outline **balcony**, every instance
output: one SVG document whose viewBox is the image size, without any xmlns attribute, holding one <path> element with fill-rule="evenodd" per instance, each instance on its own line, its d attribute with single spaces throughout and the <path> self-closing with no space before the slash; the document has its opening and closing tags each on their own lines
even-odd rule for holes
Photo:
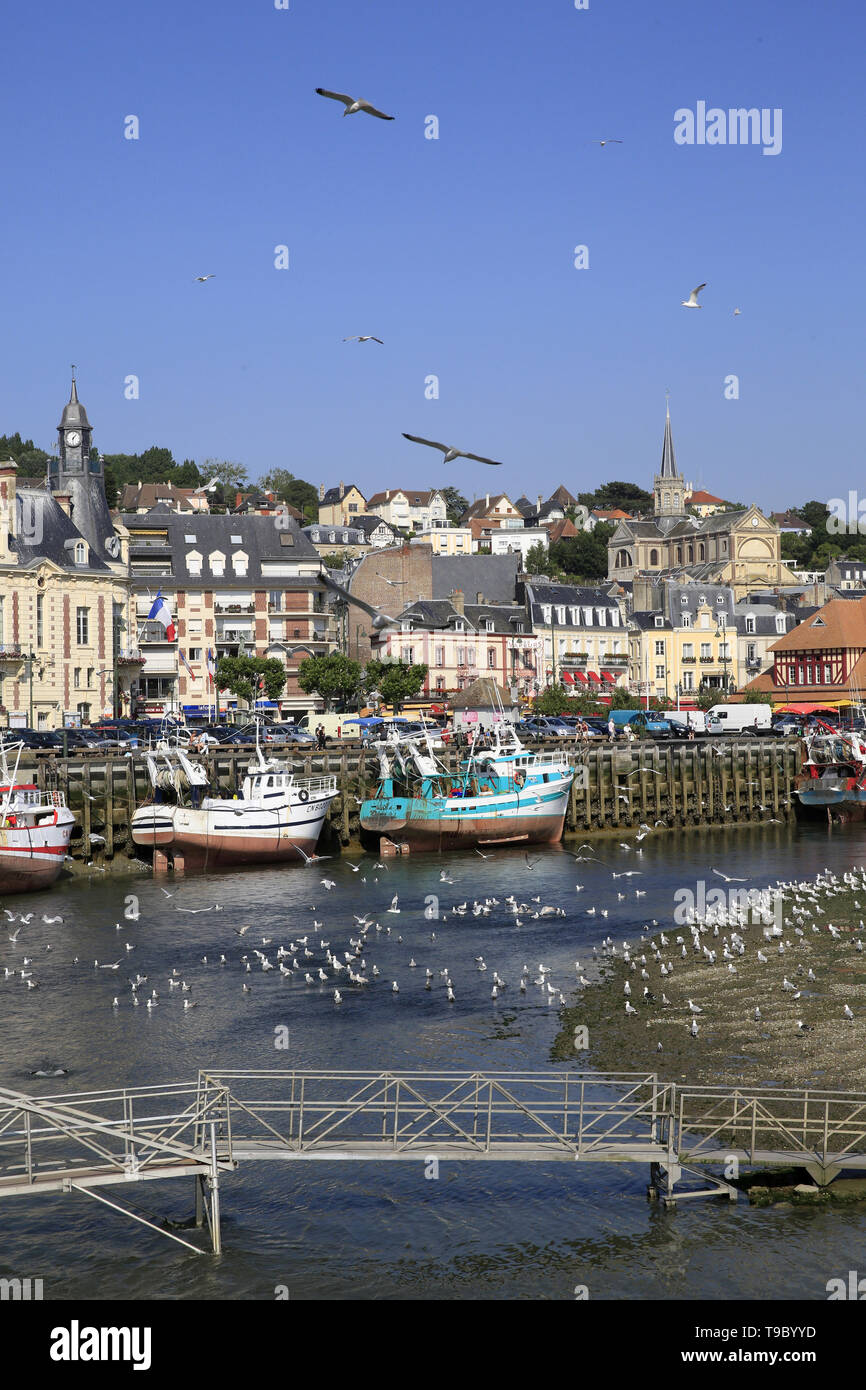
<svg viewBox="0 0 866 1390">
<path fill-rule="evenodd" d="M 21 659 L 22 655 L 22 650 L 19 643 L 5 643 L 0 643 L 0 661 L 17 661 Z"/>
<path fill-rule="evenodd" d="M 116 663 L 118 666 L 123 665 L 134 665 L 143 664 L 145 658 L 138 648 L 132 649 L 119 649 L 116 654 Z"/>
<path fill-rule="evenodd" d="M 681 659 L 682 664 L 695 664 L 696 658 L 693 656 L 682 656 Z M 701 659 L 704 660 L 704 658 Z"/>
<path fill-rule="evenodd" d="M 214 610 L 215 614 L 251 614 L 255 612 L 255 605 L 253 601 L 245 603 L 228 603 L 215 601 L 214 606 Z"/>
<path fill-rule="evenodd" d="M 711 656 L 702 656 L 699 659 L 701 664 L 708 665 L 718 664 L 721 659 Z"/>
</svg>

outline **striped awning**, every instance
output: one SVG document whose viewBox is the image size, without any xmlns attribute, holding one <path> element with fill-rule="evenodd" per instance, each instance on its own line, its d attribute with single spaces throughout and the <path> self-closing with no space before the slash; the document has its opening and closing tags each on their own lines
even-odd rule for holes
<svg viewBox="0 0 866 1390">
<path fill-rule="evenodd" d="M 617 676 L 607 671 L 602 670 L 601 674 L 605 681 L 611 685 L 615 685 L 617 681 Z"/>
<path fill-rule="evenodd" d="M 593 671 L 588 671 L 587 673 L 589 680 L 597 684 L 602 684 L 601 679 L 597 673 Z"/>
<path fill-rule="evenodd" d="M 571 673 L 567 671 L 563 671 L 562 675 L 563 677 L 563 682 L 569 684 L 575 684 L 574 677 Z"/>
<path fill-rule="evenodd" d="M 575 672 L 577 680 L 583 683 L 583 684 L 587 684 L 587 678 L 585 674 L 579 671 Z"/>
</svg>

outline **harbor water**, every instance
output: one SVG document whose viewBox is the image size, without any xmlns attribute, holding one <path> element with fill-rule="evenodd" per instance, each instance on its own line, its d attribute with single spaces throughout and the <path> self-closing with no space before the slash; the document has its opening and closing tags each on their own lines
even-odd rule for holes
<svg viewBox="0 0 866 1390">
<path fill-rule="evenodd" d="M 663 833 L 598 843 L 599 863 L 575 861 L 580 839 L 549 847 L 393 858 L 376 870 L 372 856 L 179 879 L 95 877 L 64 882 L 50 892 L 7 898 L 0 906 L 28 923 L 2 918 L 0 956 L 1 1084 L 38 1095 L 194 1079 L 199 1068 L 289 1069 L 578 1070 L 581 1062 L 551 1060 L 560 1018 L 559 1000 L 532 983 L 542 963 L 570 1005 L 575 1000 L 576 960 L 592 978 L 603 938 L 635 938 L 645 923 L 672 924 L 675 891 L 709 878 L 713 865 L 755 887 L 866 863 L 862 827 L 815 824 Z M 441 1162 L 437 1178 L 428 1178 L 423 1163 L 343 1162 L 246 1163 L 222 1180 L 223 1254 L 198 1256 L 78 1193 L 4 1201 L 0 1276 L 42 1278 L 45 1299 L 273 1299 L 279 1286 L 293 1299 L 572 1299 L 580 1285 L 595 1299 L 826 1299 L 826 1282 L 857 1268 L 866 1240 L 866 1205 L 767 1207 L 699 1200 L 671 1210 L 646 1202 L 647 1168 L 614 1164 L 463 1162 Z M 187 1179 L 102 1190 L 149 1219 L 182 1231 L 193 1215 L 193 1182 Z M 364 945 L 365 974 L 381 973 L 364 988 L 317 979 L 325 942 L 342 956 L 365 913 L 373 920 Z M 305 935 L 313 954 L 291 978 L 261 970 L 255 949 L 269 955 Z M 159 994 L 158 1008 L 134 1007 L 128 979 L 140 973 Z M 167 983 L 174 970 L 191 985 L 192 1010 Z M 517 923 L 504 902 L 508 894 L 532 906 Z M 25 956 L 40 988 L 28 989 L 18 974 Z M 494 898 L 489 914 L 472 915 L 472 902 Z M 507 982 L 497 999 L 490 998 L 494 970 Z M 532 916 L 544 905 L 564 908 L 565 916 Z M 447 1003 L 443 969 L 453 982 L 455 1003 Z M 517 989 L 523 965 L 530 967 L 527 993 Z M 657 1070 L 649 1046 L 645 1070 Z M 33 1076 L 61 1068 L 64 1077 Z"/>
</svg>

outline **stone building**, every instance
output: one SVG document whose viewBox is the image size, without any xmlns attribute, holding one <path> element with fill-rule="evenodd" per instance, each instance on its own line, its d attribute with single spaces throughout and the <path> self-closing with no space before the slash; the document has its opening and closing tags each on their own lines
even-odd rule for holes
<svg viewBox="0 0 866 1390">
<path fill-rule="evenodd" d="M 738 600 L 754 589 L 796 585 L 796 578 L 782 561 L 779 529 L 755 506 L 713 514 L 700 518 L 686 513 L 686 499 L 691 490 L 676 465 L 668 407 L 660 468 L 654 479 L 654 514 L 651 519 L 619 522 L 608 544 L 610 580 L 629 582 L 639 575 L 673 575 L 676 571 L 705 582 L 731 586 Z"/>
<path fill-rule="evenodd" d="M 48 486 L 18 487 L 15 461 L 0 463 L 0 724 L 53 729 L 130 712 L 130 687 L 140 667 L 127 575 L 127 539 L 124 527 L 113 522 L 106 502 L 102 461 L 92 446 L 92 429 L 73 377 L 70 396 L 58 426 L 58 455 L 48 463 Z"/>
</svg>

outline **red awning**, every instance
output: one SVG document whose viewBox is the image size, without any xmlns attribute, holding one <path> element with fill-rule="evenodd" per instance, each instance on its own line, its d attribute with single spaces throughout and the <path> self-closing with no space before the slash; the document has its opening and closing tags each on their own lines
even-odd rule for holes
<svg viewBox="0 0 866 1390">
<path fill-rule="evenodd" d="M 587 684 L 587 679 L 585 674 L 579 671 L 578 670 L 575 674 L 578 680 L 584 684 Z"/>
<path fill-rule="evenodd" d="M 573 684 L 575 683 L 573 675 L 567 671 L 563 671 L 563 679 L 564 683 Z"/>
<path fill-rule="evenodd" d="M 587 673 L 589 680 L 595 683 L 600 685 L 602 683 L 600 678 L 596 672 L 592 671 L 588 671 Z"/>
<path fill-rule="evenodd" d="M 617 676 L 612 674 L 608 671 L 602 670 L 601 674 L 605 681 L 612 685 L 615 685 L 617 680 Z"/>
</svg>

